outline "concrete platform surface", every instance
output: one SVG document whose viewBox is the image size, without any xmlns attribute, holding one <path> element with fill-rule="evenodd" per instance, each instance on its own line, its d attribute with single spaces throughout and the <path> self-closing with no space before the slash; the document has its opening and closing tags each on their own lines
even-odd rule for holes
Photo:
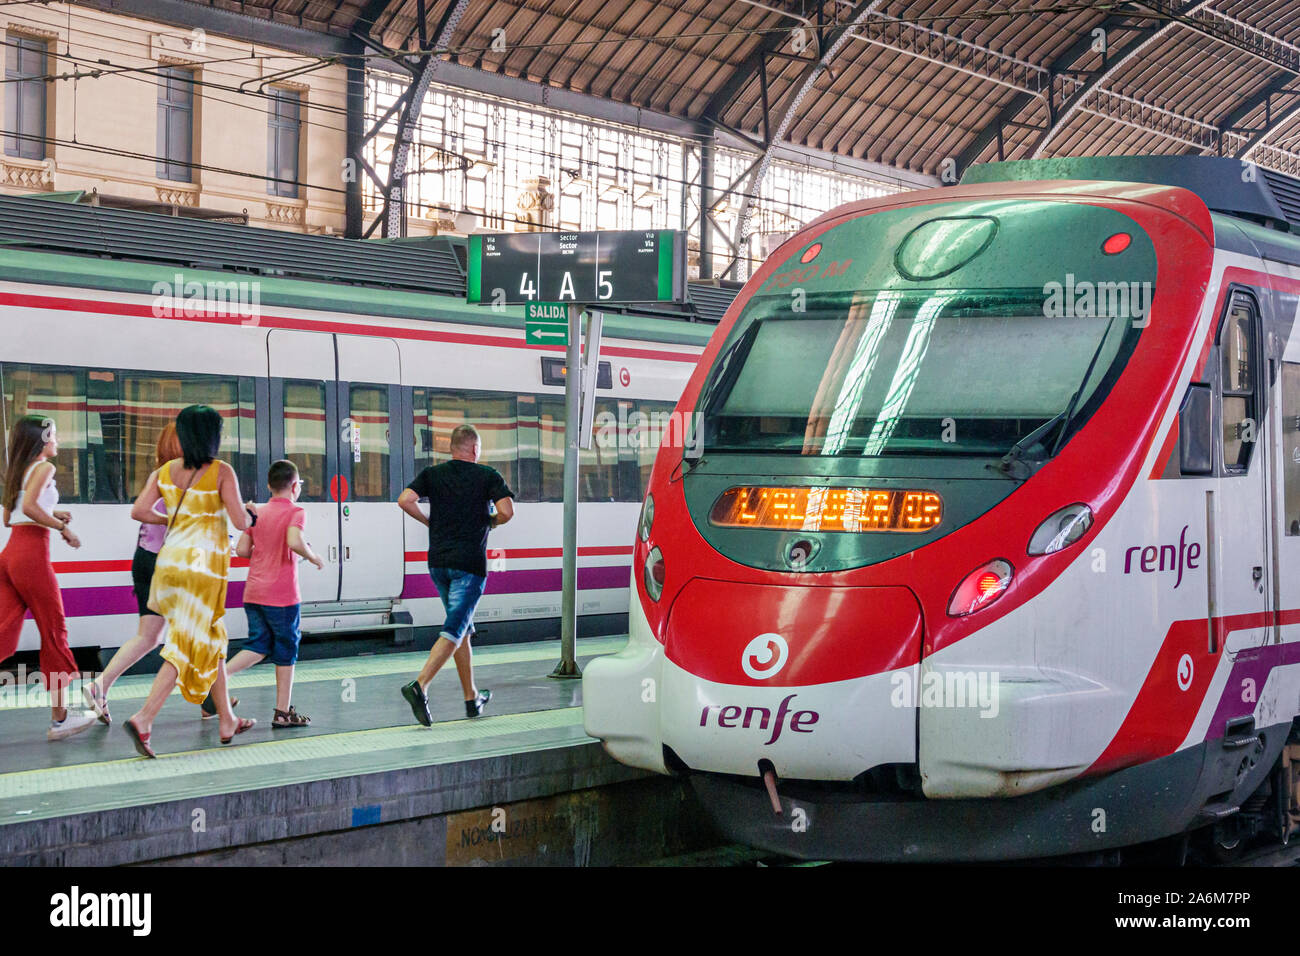
<svg viewBox="0 0 1300 956">
<path fill-rule="evenodd" d="M 216 719 L 200 720 L 198 709 L 173 692 L 155 723 L 151 741 L 160 759 L 140 759 L 122 725 L 148 693 L 152 677 L 124 677 L 110 690 L 111 728 L 98 725 L 67 741 L 47 742 L 48 702 L 33 694 L 0 695 L 0 862 L 15 864 L 102 864 L 146 862 L 486 806 L 505 800 L 529 800 L 646 776 L 613 763 L 582 729 L 581 682 L 547 677 L 559 657 L 557 641 L 483 648 L 475 653 L 475 682 L 495 694 L 484 718 L 466 719 L 454 666 L 444 668 L 429 690 L 434 727 L 418 726 L 398 689 L 418 672 L 424 652 L 376 655 L 299 663 L 293 696 L 296 709 L 313 717 L 309 728 L 271 729 L 275 692 L 273 667 L 264 663 L 231 678 L 240 716 L 256 716 L 260 723 L 229 746 L 220 746 Z M 581 640 L 579 662 L 622 649 L 625 637 Z"/>
</svg>

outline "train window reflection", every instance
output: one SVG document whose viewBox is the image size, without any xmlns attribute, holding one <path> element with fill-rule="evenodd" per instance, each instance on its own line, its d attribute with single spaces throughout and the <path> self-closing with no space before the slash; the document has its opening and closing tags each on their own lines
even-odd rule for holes
<svg viewBox="0 0 1300 956">
<path fill-rule="evenodd" d="M 350 456 L 352 476 L 350 498 L 360 501 L 386 501 L 390 499 L 389 486 L 390 425 L 388 386 L 374 385 L 350 385 L 349 427 L 344 435 L 345 443 L 341 453 Z"/>
<path fill-rule="evenodd" d="M 823 292 L 807 297 L 805 311 L 793 313 L 788 296 L 759 297 L 751 301 L 729 347 L 715 367 L 704 401 L 705 449 L 779 451 L 805 455 L 1001 455 L 1040 426 L 1059 417 L 1061 423 L 1046 441 L 1047 447 L 1059 446 L 1092 413 L 1135 346 L 1141 327 L 1119 315 L 1055 314 L 1044 308 L 1042 290 Z"/>
<path fill-rule="evenodd" d="M 518 412 L 515 395 L 488 395 L 465 391 L 446 391 L 416 387 L 414 394 L 415 467 L 417 473 L 424 468 L 451 459 L 450 440 L 452 431 L 459 425 L 468 423 L 475 427 L 481 438 L 480 462 L 496 469 L 513 490 L 517 490 L 519 450 Z"/>
<path fill-rule="evenodd" d="M 299 501 L 318 502 L 328 500 L 329 489 L 326 485 L 326 425 L 325 386 L 323 382 L 285 381 L 283 406 L 284 420 L 284 454 L 297 468 L 302 485 Z"/>
<path fill-rule="evenodd" d="M 27 415 L 47 416 L 55 422 L 60 451 L 54 460 L 57 469 L 55 480 L 62 503 L 82 503 L 90 500 L 86 482 L 87 431 L 85 371 L 5 363 L 3 368 L 4 420 L 6 427 L 0 458 L 7 457 L 10 424 L 17 418 Z"/>
<path fill-rule="evenodd" d="M 1283 469 L 1285 532 L 1288 536 L 1300 536 L 1300 364 L 1283 362 L 1281 382 L 1283 407 L 1282 422 L 1282 459 Z"/>
</svg>

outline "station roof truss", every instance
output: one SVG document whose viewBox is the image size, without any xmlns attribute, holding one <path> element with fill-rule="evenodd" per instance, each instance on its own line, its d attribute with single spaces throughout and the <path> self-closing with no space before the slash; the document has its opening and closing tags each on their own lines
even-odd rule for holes
<svg viewBox="0 0 1300 956">
<path fill-rule="evenodd" d="M 86 4 L 285 47 L 330 62 L 365 63 L 410 74 L 409 90 L 384 119 L 397 118 L 399 132 L 386 183 L 367 170 L 384 192 L 384 209 L 370 226 L 384 236 L 397 234 L 400 188 L 423 100 L 440 64 L 455 63 L 459 78 L 509 79 L 532 90 L 559 91 L 690 123 L 702 133 L 720 129 L 754 152 L 736 239 L 749 236 L 755 197 L 779 144 L 793 144 L 955 182 L 972 163 L 1060 156 L 1173 154 L 1227 156 L 1291 175 L 1300 174 L 1300 4 L 1292 0 L 566 0 L 75 0 Z M 365 137 L 349 139 L 354 156 L 377 125 Z"/>
</svg>

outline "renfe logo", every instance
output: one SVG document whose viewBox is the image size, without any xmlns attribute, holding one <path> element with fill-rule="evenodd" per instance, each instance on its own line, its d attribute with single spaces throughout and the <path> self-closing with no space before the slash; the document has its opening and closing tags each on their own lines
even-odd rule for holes
<svg viewBox="0 0 1300 956">
<path fill-rule="evenodd" d="M 757 720 L 759 730 L 766 730 L 773 716 L 767 707 L 750 706 L 743 708 L 743 722 L 738 724 L 742 716 L 742 707 L 738 705 L 709 705 L 703 708 L 700 724 L 701 728 L 708 725 L 711 711 L 717 711 L 716 724 L 722 728 L 749 728 L 752 721 Z M 819 721 L 819 713 L 803 709 L 792 714 L 790 718 L 790 729 L 797 733 L 812 733 L 811 726 Z M 790 712 L 790 702 L 798 695 L 792 694 L 782 700 L 777 710 L 771 736 L 764 745 L 770 745 L 778 739 L 784 727 L 785 718 Z"/>
<path fill-rule="evenodd" d="M 1193 570 L 1198 567 L 1197 562 L 1201 554 L 1201 544 L 1194 542 L 1187 544 L 1185 538 L 1189 527 L 1185 525 L 1182 530 L 1177 548 L 1171 544 L 1156 546 L 1135 546 L 1127 549 L 1125 556 L 1124 574 L 1131 574 L 1135 552 L 1141 552 L 1138 570 L 1143 573 L 1163 572 L 1169 570 L 1176 571 L 1175 589 L 1180 585 L 1185 569 Z"/>
<path fill-rule="evenodd" d="M 781 670 L 788 658 L 788 644 L 778 633 L 764 633 L 751 640 L 742 651 L 742 669 L 750 678 L 759 680 L 771 677 Z"/>
</svg>

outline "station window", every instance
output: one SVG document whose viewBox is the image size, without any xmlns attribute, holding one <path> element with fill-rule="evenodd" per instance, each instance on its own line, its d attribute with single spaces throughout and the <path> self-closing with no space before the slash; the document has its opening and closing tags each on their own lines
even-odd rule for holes
<svg viewBox="0 0 1300 956">
<path fill-rule="evenodd" d="M 45 41 L 10 33 L 8 37 L 5 74 L 6 81 L 5 102 L 5 154 L 39 161 L 46 156 L 45 139 L 47 130 L 46 109 L 46 83 L 48 46 Z"/>
<path fill-rule="evenodd" d="M 1258 439 L 1258 417 L 1256 412 L 1255 335 L 1255 308 L 1252 300 L 1245 295 L 1234 295 L 1220 332 L 1219 345 L 1222 364 L 1221 392 L 1222 407 L 1223 462 L 1226 473 L 1242 473 L 1248 469 L 1252 450 Z"/>
<path fill-rule="evenodd" d="M 157 146 L 157 176 L 161 179 L 183 182 L 193 182 L 194 106 L 194 72 L 183 67 L 166 67 L 159 71 L 158 103 L 156 140 Z"/>
<path fill-rule="evenodd" d="M 275 88 L 271 88 L 268 104 L 268 193 L 282 197 L 298 198 L 299 194 L 298 180 L 301 120 L 301 95 L 297 91 Z"/>
<path fill-rule="evenodd" d="M 326 425 L 325 386 L 323 382 L 286 380 L 284 384 L 283 410 L 284 420 L 284 454 L 297 468 L 301 482 L 300 501 L 319 502 L 330 500 L 326 477 Z"/>
<path fill-rule="evenodd" d="M 359 501 L 391 501 L 389 489 L 390 427 L 388 385 L 350 385 L 349 426 L 345 438 L 348 445 L 341 453 L 351 456 L 352 466 L 351 499 Z"/>
</svg>

